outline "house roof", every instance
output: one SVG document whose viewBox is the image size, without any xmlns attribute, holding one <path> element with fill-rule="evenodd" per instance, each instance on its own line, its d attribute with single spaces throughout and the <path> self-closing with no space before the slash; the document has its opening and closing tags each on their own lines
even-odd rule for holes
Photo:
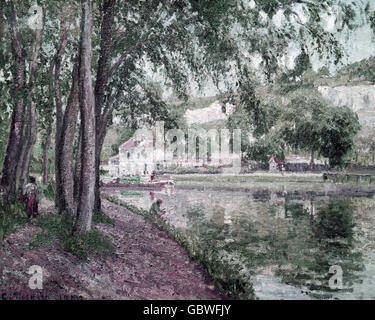
<svg viewBox="0 0 375 320">
<path fill-rule="evenodd" d="M 119 160 L 119 155 L 115 155 L 115 156 L 110 157 L 108 160 Z"/>
<path fill-rule="evenodd" d="M 133 136 L 132 138 L 131 138 L 121 145 L 120 145 L 119 149 L 124 149 L 133 148 L 135 145 L 135 140 Z"/>
<path fill-rule="evenodd" d="M 136 141 L 134 137 L 131 138 L 121 145 L 120 145 L 119 149 L 125 150 L 134 149 L 134 148 L 137 144 L 136 145 Z M 143 140 L 138 140 L 138 144 L 139 146 L 148 147 L 153 147 L 153 141 L 142 139 Z"/>
<path fill-rule="evenodd" d="M 269 161 L 273 160 L 274 161 L 278 164 L 282 164 L 283 162 L 283 160 L 274 156 L 272 156 Z"/>
</svg>

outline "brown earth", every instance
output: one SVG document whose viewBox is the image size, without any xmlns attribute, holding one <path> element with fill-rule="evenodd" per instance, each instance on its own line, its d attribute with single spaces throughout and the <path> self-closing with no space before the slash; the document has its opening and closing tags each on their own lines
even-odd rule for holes
<svg viewBox="0 0 375 320">
<path fill-rule="evenodd" d="M 79 298 L 88 299 L 225 299 L 226 297 L 218 292 L 207 278 L 207 274 L 200 265 L 190 260 L 185 250 L 163 232 L 159 231 L 156 227 L 149 222 L 145 222 L 142 217 L 108 201 L 103 199 L 103 211 L 114 220 L 114 225 L 101 224 L 94 226 L 113 241 L 115 249 L 115 254 L 105 258 L 97 257 L 90 258 L 86 261 L 82 261 L 71 254 L 64 251 L 58 243 L 32 250 L 28 247 L 33 235 L 40 230 L 34 222 L 20 229 L 8 237 L 3 243 L 0 254 L 0 299 L 75 299 Z M 31 265 L 40 265 L 43 269 L 43 289 L 32 290 L 28 288 L 28 283 L 31 276 L 27 272 Z M 51 213 L 51 208 L 43 210 Z"/>
</svg>

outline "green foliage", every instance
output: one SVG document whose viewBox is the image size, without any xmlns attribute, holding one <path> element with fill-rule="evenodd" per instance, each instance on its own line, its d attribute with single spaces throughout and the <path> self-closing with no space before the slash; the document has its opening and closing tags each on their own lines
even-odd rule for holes
<svg viewBox="0 0 375 320">
<path fill-rule="evenodd" d="M 344 158 L 354 145 L 354 137 L 359 131 L 361 127 L 359 122 L 358 115 L 345 106 L 340 108 L 329 108 L 323 115 L 319 128 L 320 151 L 323 156 L 329 158 L 330 164 L 332 166 L 341 166 Z"/>
<path fill-rule="evenodd" d="M 348 66 L 345 67 L 338 72 L 337 78 L 343 77 L 347 77 L 350 81 L 368 81 L 374 83 L 375 83 L 375 57 L 369 57 L 371 58 L 361 60 L 361 61 L 353 63 Z M 374 22 L 375 24 L 375 19 Z"/>
<path fill-rule="evenodd" d="M 108 239 L 97 230 L 93 230 L 82 235 L 72 236 L 73 218 L 66 214 L 48 214 L 39 218 L 37 224 L 42 230 L 42 231 L 34 235 L 34 237 L 30 244 L 30 248 L 36 248 L 42 246 L 50 246 L 57 242 L 59 242 L 66 251 L 70 252 L 79 258 L 84 260 L 91 256 L 106 256 L 113 253 L 113 246 L 109 239 Z M 98 223 L 104 223 L 113 224 L 112 220 L 108 217 L 102 214 L 92 218 Z"/>
<path fill-rule="evenodd" d="M 353 148 L 355 135 L 359 132 L 360 128 L 358 117 L 353 111 L 346 107 L 336 108 L 329 106 L 321 100 L 316 98 L 309 98 L 305 96 L 299 95 L 293 99 L 287 107 L 281 118 L 283 123 L 280 129 L 280 135 L 287 145 L 296 150 L 311 151 L 316 151 L 321 155 L 328 158 L 331 166 L 338 166 L 342 165 L 344 158 Z"/>
<path fill-rule="evenodd" d="M 73 222 L 72 218 L 65 214 L 57 215 L 59 214 L 48 214 L 39 218 L 37 222 L 37 226 L 41 228 L 42 231 L 34 235 L 30 245 L 31 248 L 36 248 L 42 246 L 49 246 L 53 244 L 58 240 L 62 238 L 69 237 L 71 234 Z"/>
<path fill-rule="evenodd" d="M 249 78 L 244 77 L 238 82 L 239 90 L 239 94 L 230 96 L 227 101 L 235 105 L 235 109 L 229 117 L 227 123 L 227 127 L 232 131 L 235 129 L 241 129 L 241 147 L 243 152 L 247 151 L 249 147 L 249 135 L 259 138 L 269 133 L 270 128 L 274 125 L 278 117 L 278 106 L 274 105 L 268 104 L 260 97 L 256 94 L 255 90 L 257 83 L 249 77 Z"/>
<path fill-rule="evenodd" d="M 321 121 L 323 114 L 327 107 L 326 103 L 319 99 L 315 98 L 307 98 L 301 94 L 294 97 L 285 109 L 281 118 L 283 122 L 280 132 L 282 139 L 290 146 L 295 149 L 304 150 L 304 151 L 319 150 L 320 143 L 319 136 L 319 128 L 318 126 Z"/>
<path fill-rule="evenodd" d="M 72 253 L 80 259 L 84 260 L 91 256 L 106 256 L 110 255 L 114 253 L 114 249 L 112 243 L 104 236 L 100 232 L 96 230 L 92 230 L 81 235 L 68 237 L 65 237 L 61 240 L 65 250 Z"/>
<path fill-rule="evenodd" d="M 264 138 L 258 140 L 249 146 L 247 154 L 247 158 L 253 160 L 258 161 L 264 163 L 268 163 L 269 160 L 271 156 L 276 156 L 277 158 L 284 159 L 285 157 L 283 149 L 281 148 L 279 143 Z"/>
<path fill-rule="evenodd" d="M 116 143 L 111 145 L 112 152 L 112 156 L 120 154 L 119 153 L 119 146 L 125 142 L 130 138 L 133 136 L 135 130 L 130 129 L 132 128 L 124 127 L 126 128 L 121 128 L 120 132 L 120 137 L 118 138 Z"/>
<path fill-rule="evenodd" d="M 92 218 L 92 221 L 97 224 L 101 223 L 110 225 L 114 225 L 114 221 L 108 216 L 102 212 L 100 211 L 95 211 Z"/>
<path fill-rule="evenodd" d="M 19 202 L 9 203 L 6 208 L 0 208 L 0 240 L 4 240 L 7 236 L 14 232 L 18 226 L 25 225 L 29 219 L 28 219 L 24 204 Z"/>
</svg>

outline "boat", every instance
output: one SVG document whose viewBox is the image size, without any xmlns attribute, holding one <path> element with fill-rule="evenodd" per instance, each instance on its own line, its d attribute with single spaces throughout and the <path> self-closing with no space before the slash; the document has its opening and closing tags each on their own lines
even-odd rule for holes
<svg viewBox="0 0 375 320">
<path fill-rule="evenodd" d="M 152 175 L 150 183 L 155 185 L 162 186 L 175 186 L 175 182 L 171 178 L 170 176 L 165 176 L 153 177 Z"/>
</svg>

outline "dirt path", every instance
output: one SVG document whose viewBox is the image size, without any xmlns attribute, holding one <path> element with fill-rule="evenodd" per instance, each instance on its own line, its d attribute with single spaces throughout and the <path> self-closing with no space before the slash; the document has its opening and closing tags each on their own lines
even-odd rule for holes
<svg viewBox="0 0 375 320">
<path fill-rule="evenodd" d="M 114 275 L 115 282 L 124 283 L 124 290 L 144 299 L 215 299 L 222 298 L 206 278 L 206 274 L 200 265 L 190 260 L 185 250 L 163 232 L 159 231 L 156 227 L 139 216 L 122 207 L 103 199 L 103 208 L 105 213 L 115 220 L 116 228 L 102 225 L 100 229 L 106 234 L 110 235 L 116 246 L 117 256 L 112 263 L 120 268 Z"/>
<path fill-rule="evenodd" d="M 29 225 L 8 237 L 0 254 L 0 299 L 8 299 L 32 296 L 39 298 L 56 299 L 62 299 L 66 296 L 81 296 L 85 299 L 225 299 L 206 278 L 206 273 L 200 265 L 190 260 L 186 252 L 173 240 L 150 223 L 144 221 L 142 217 L 108 201 L 103 199 L 103 211 L 114 220 L 115 225 L 100 224 L 95 227 L 112 239 L 117 252 L 112 256 L 105 258 L 92 258 L 84 262 L 80 261 L 72 255 L 63 251 L 56 243 L 50 246 L 33 250 L 27 249 L 28 243 L 31 239 L 33 234 L 38 231 L 38 227 Z M 33 265 L 40 265 L 43 269 L 43 290 L 32 290 L 28 288 L 28 282 L 31 276 L 27 274 L 28 268 Z"/>
</svg>

